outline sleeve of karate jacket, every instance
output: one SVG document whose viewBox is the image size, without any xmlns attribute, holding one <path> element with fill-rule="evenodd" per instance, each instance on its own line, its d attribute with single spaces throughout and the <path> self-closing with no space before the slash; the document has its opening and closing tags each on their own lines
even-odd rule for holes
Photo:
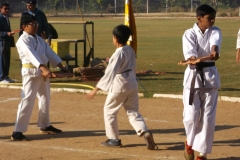
<svg viewBox="0 0 240 160">
<path fill-rule="evenodd" d="M 185 59 L 186 60 L 191 57 L 193 56 L 197 58 L 198 58 L 197 45 L 197 37 L 194 32 L 193 29 L 188 29 L 190 30 L 186 30 L 185 33 L 184 33 L 182 38 L 183 52 Z"/>
<path fill-rule="evenodd" d="M 222 37 L 221 30 L 219 28 L 215 27 L 214 27 L 211 34 L 210 39 L 209 43 L 210 41 L 210 48 L 213 48 L 211 47 L 215 45 L 218 46 L 219 52 L 218 50 L 220 56 L 221 42 L 222 44 Z"/>
<path fill-rule="evenodd" d="M 101 78 L 96 87 L 99 88 L 104 91 L 109 91 L 109 90 L 113 83 L 114 79 L 116 75 L 120 69 L 121 65 L 123 61 L 123 57 L 121 53 L 121 51 L 118 51 L 114 53 L 111 57 L 109 61 L 109 63 L 106 69 L 104 76 Z"/>
</svg>

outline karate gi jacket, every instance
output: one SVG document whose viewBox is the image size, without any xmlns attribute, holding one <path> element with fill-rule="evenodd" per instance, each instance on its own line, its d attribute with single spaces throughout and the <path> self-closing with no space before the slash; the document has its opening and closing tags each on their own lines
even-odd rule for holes
<svg viewBox="0 0 240 160">
<path fill-rule="evenodd" d="M 193 28 L 186 30 L 182 37 L 183 45 L 183 52 L 185 60 L 186 60 L 192 56 L 194 56 L 197 58 L 205 56 L 208 56 L 211 52 L 211 48 L 213 45 L 217 45 L 219 49 L 219 54 L 220 56 L 220 51 L 222 39 L 222 35 L 220 29 L 214 26 L 210 28 L 206 29 L 204 35 L 198 26 L 196 22 L 193 27 Z M 194 88 L 220 88 L 220 79 L 217 68 L 214 66 L 210 67 L 207 67 L 203 68 L 203 73 L 204 81 L 202 82 L 200 74 L 197 74 L 195 82 Z M 191 83 L 192 79 L 196 73 L 196 66 L 194 65 L 188 65 L 188 66 L 185 71 L 183 83 L 184 88 L 190 89 L 191 87 Z M 212 60 L 208 60 L 205 62 L 215 62 Z"/>
<path fill-rule="evenodd" d="M 136 69 L 136 56 L 134 51 L 131 46 L 126 45 L 124 46 L 116 49 L 116 50 L 110 58 L 109 63 L 107 67 L 104 75 L 100 80 L 97 85 L 97 87 L 104 91 L 110 91 L 116 93 L 120 93 L 125 92 L 128 90 L 134 90 L 138 89 L 138 84 L 137 84 L 135 71 Z"/>
<path fill-rule="evenodd" d="M 32 77 L 41 76 L 41 71 L 39 68 L 40 64 L 42 64 L 47 65 L 48 61 L 53 67 L 57 67 L 57 65 L 63 61 L 61 59 L 50 47 L 41 37 L 36 34 L 33 36 L 24 31 L 23 32 L 23 33 L 19 38 L 16 44 L 16 45 L 19 55 L 20 60 L 21 58 L 22 64 L 31 64 L 35 67 L 29 68 L 22 68 L 22 76 L 28 76 Z"/>
</svg>

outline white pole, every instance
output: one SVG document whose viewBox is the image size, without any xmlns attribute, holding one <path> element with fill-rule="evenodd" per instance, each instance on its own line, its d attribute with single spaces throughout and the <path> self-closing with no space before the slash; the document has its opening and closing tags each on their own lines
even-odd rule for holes
<svg viewBox="0 0 240 160">
<path fill-rule="evenodd" d="M 166 0 L 166 11 L 167 13 L 168 4 L 168 0 Z"/>
<path fill-rule="evenodd" d="M 147 15 L 148 13 L 148 0 L 147 1 Z"/>
<path fill-rule="evenodd" d="M 116 14 L 116 0 L 115 1 L 115 16 Z"/>
<path fill-rule="evenodd" d="M 192 0 L 191 1 L 191 12 L 193 12 L 193 4 Z"/>
</svg>

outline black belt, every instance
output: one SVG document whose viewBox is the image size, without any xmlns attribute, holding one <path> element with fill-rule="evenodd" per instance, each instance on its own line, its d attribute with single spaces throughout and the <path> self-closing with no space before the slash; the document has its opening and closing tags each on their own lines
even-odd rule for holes
<svg viewBox="0 0 240 160">
<path fill-rule="evenodd" d="M 196 64 L 196 69 L 202 71 L 202 69 L 206 67 L 210 67 L 215 66 L 215 62 L 200 62 Z"/>
<path fill-rule="evenodd" d="M 200 74 L 201 79 L 203 84 L 204 84 L 204 78 L 202 70 L 203 72 L 203 68 L 215 66 L 215 62 L 200 62 L 196 64 L 196 69 L 197 73 L 193 76 L 191 83 L 190 89 L 189 104 L 190 105 L 192 105 L 193 101 L 194 93 L 194 89 L 196 77 L 197 74 Z"/>
</svg>

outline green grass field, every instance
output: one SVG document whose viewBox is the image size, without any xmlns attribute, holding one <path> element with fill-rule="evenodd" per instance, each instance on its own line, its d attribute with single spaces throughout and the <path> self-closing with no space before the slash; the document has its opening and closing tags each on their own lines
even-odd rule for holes
<svg viewBox="0 0 240 160">
<path fill-rule="evenodd" d="M 153 93 L 174 94 L 182 94 L 182 81 L 185 68 L 184 66 L 178 66 L 177 63 L 183 59 L 182 48 L 182 36 L 185 30 L 192 27 L 194 22 L 196 22 L 195 18 L 136 18 L 137 31 L 138 37 L 137 66 L 137 70 L 150 70 L 162 72 L 166 72 L 166 74 L 157 76 L 139 77 L 140 81 L 147 91 L 146 97 L 151 97 Z M 219 95 L 226 96 L 232 96 L 236 97 L 240 95 L 240 86 L 239 88 L 240 80 L 240 65 L 236 63 L 235 59 L 237 34 L 239 27 L 239 18 L 217 18 L 215 25 L 221 28 L 223 36 L 223 40 L 220 59 L 216 62 L 221 78 L 221 88 L 219 91 Z M 111 55 L 116 50 L 112 43 L 112 34 L 111 34 L 113 27 L 124 22 L 124 18 L 111 18 L 107 17 L 99 18 L 91 18 L 87 17 L 85 20 L 94 22 L 95 30 L 95 42 L 94 46 L 95 53 L 95 57 L 104 58 Z M 62 25 L 57 24 L 53 26 L 57 29 L 60 39 L 82 39 L 82 25 L 72 25 L 68 24 Z M 12 78 L 21 81 L 20 68 L 20 64 L 16 48 L 12 48 L 12 54 L 10 76 Z M 49 17 L 48 20 L 71 21 L 81 20 L 81 18 L 63 17 Z M 10 21 L 12 30 L 19 28 L 19 18 L 11 18 Z M 79 65 L 83 64 L 82 52 L 79 52 Z M 89 84 L 94 86 L 97 82 L 73 82 L 76 83 L 80 83 Z M 143 89 L 139 83 L 139 92 L 144 92 Z M 79 51 L 82 51 L 81 46 L 79 44 Z M 15 35 L 15 42 L 19 36 Z M 73 53 L 73 47 L 71 47 L 71 53 Z"/>
</svg>

